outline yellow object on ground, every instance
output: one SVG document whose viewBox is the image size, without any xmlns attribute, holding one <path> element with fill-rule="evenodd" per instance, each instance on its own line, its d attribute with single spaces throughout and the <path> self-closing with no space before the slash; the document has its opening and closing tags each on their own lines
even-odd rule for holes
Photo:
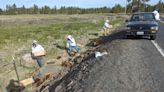
<svg viewBox="0 0 164 92">
<path fill-rule="evenodd" d="M 26 86 L 31 84 L 35 82 L 34 81 L 33 78 L 27 78 L 29 79 L 25 79 L 19 82 L 23 84 L 23 86 Z"/>
</svg>

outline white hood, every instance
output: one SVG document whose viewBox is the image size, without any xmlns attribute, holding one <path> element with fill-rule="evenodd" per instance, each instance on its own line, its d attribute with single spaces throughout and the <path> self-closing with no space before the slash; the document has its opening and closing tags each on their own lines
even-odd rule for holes
<svg viewBox="0 0 164 92">
<path fill-rule="evenodd" d="M 67 36 L 68 41 L 67 39 L 67 44 L 69 44 L 71 46 L 76 46 L 76 43 L 74 38 L 70 35 Z M 70 41 L 69 42 L 69 40 L 70 40 Z M 68 48 L 68 45 L 67 46 Z"/>
<path fill-rule="evenodd" d="M 160 20 L 160 13 L 159 15 L 158 11 L 154 10 L 156 11 L 153 11 L 153 12 L 155 16 L 155 18 L 156 20 Z"/>
</svg>

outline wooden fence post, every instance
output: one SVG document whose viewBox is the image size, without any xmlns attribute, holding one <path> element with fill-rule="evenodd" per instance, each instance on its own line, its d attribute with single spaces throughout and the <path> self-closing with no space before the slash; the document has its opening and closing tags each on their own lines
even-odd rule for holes
<svg viewBox="0 0 164 92">
<path fill-rule="evenodd" d="M 13 58 L 13 62 L 14 70 L 15 70 L 18 81 L 20 81 L 19 78 L 19 77 L 16 65 L 14 56 L 11 58 Z"/>
</svg>

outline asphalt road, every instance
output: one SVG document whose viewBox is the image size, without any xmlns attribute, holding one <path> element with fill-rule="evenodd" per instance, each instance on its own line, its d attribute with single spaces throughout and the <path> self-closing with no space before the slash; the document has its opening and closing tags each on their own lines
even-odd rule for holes
<svg viewBox="0 0 164 92">
<path fill-rule="evenodd" d="M 98 48 L 97 51 L 101 49 L 107 49 L 108 54 L 101 57 L 96 58 L 95 59 L 93 55 L 90 56 L 91 58 L 85 61 L 73 70 L 61 81 L 56 85 L 52 87 L 51 88 L 51 92 L 164 92 L 164 58 L 157 49 L 154 45 L 151 40 L 145 39 L 123 39 L 123 32 L 119 32 L 117 33 L 116 33 L 111 36 L 104 39 L 103 45 Z M 164 34 L 163 30 L 164 28 L 164 24 L 160 23 L 160 30 L 158 33 L 157 39 L 155 41 L 163 50 L 164 48 Z"/>
<path fill-rule="evenodd" d="M 164 19 L 164 18 L 161 18 L 161 22 L 162 20 L 163 22 L 158 23 L 161 24 L 159 26 L 159 30 L 160 30 L 157 35 L 157 39 L 155 40 L 164 51 Z"/>
</svg>

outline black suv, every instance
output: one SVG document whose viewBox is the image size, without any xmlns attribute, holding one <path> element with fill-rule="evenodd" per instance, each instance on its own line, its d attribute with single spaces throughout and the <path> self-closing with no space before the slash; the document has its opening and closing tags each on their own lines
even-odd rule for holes
<svg viewBox="0 0 164 92">
<path fill-rule="evenodd" d="M 156 35 L 158 31 L 158 23 L 155 19 L 155 15 L 153 13 L 149 13 L 145 12 L 147 13 L 143 12 L 145 13 L 136 13 L 132 15 L 130 20 L 128 20 L 130 21 L 126 20 L 127 23 L 126 28 L 126 37 L 128 38 L 132 36 L 149 36 L 151 40 L 154 40 L 156 37 Z"/>
</svg>

